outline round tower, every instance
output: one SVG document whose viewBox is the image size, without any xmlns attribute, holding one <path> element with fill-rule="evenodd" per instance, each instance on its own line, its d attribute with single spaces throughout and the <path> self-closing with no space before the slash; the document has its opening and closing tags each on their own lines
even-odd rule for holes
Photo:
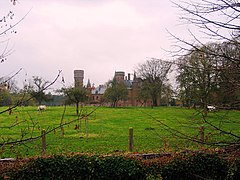
<svg viewBox="0 0 240 180">
<path fill-rule="evenodd" d="M 74 81 L 75 87 L 82 87 L 83 85 L 84 74 L 84 70 L 74 70 Z"/>
<path fill-rule="evenodd" d="M 126 72 L 120 71 L 116 71 L 115 74 L 116 81 L 120 82 L 118 81 L 124 81 L 125 73 Z"/>
</svg>

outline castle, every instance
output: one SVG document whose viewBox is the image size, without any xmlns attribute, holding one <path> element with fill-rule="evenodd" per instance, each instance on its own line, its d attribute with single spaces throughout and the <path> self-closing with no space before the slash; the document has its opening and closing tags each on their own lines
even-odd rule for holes
<svg viewBox="0 0 240 180">
<path fill-rule="evenodd" d="M 135 72 L 132 79 L 131 80 L 131 75 L 129 72 L 125 77 L 125 72 L 121 71 L 116 71 L 114 75 L 114 77 L 118 82 L 122 82 L 126 85 L 128 92 L 128 97 L 126 101 L 119 101 L 116 106 L 140 106 L 144 105 L 146 106 L 150 106 L 152 105 L 152 101 L 150 99 L 145 102 L 144 102 L 137 97 L 138 92 L 142 82 L 141 79 L 136 77 Z M 92 86 L 89 79 L 86 86 L 86 87 L 89 93 L 90 99 L 90 104 L 99 104 L 103 102 L 103 95 L 107 88 L 107 86 L 105 85 L 100 85 L 96 87 L 95 88 L 93 84 Z M 83 87 L 84 71 L 82 70 L 74 70 L 74 81 L 75 87 Z"/>
</svg>

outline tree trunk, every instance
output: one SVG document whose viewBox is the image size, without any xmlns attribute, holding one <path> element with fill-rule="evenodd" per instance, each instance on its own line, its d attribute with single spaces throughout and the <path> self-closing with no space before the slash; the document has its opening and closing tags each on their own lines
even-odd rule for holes
<svg viewBox="0 0 240 180">
<path fill-rule="evenodd" d="M 113 108 L 117 107 L 117 103 L 118 101 L 116 99 L 114 102 L 113 100 L 112 106 Z"/>
<path fill-rule="evenodd" d="M 153 101 L 153 106 L 156 107 L 158 106 L 157 99 L 154 98 Z"/>
<path fill-rule="evenodd" d="M 158 105 L 158 100 L 157 102 L 158 99 L 156 95 L 153 95 L 152 98 L 152 105 L 153 107 L 157 107 Z"/>
<path fill-rule="evenodd" d="M 77 102 L 76 105 L 76 115 L 79 115 L 79 102 Z"/>
</svg>

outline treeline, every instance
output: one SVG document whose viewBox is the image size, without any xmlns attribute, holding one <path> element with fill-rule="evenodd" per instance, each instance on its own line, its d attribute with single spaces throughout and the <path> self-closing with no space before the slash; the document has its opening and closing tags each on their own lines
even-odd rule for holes
<svg viewBox="0 0 240 180">
<path fill-rule="evenodd" d="M 186 55 L 182 56 L 176 60 L 171 62 L 153 58 L 138 66 L 135 71 L 134 78 L 135 78 L 131 88 L 135 88 L 135 98 L 145 103 L 150 98 L 153 106 L 166 105 L 174 105 L 178 104 L 188 107 L 198 107 L 205 108 L 209 105 L 214 105 L 220 108 L 231 109 L 240 109 L 240 49 L 237 38 L 230 41 L 221 43 L 211 43 L 197 47 L 188 51 Z M 0 106 L 8 106 L 23 100 L 22 105 L 31 105 L 44 103 L 50 105 L 60 105 L 64 104 L 64 100 L 63 96 L 67 97 L 69 104 L 73 103 L 77 104 L 88 101 L 89 93 L 87 89 L 76 90 L 72 87 L 62 89 L 57 91 L 63 94 L 59 96 L 49 93 L 45 93 L 45 87 L 50 83 L 39 76 L 34 76 L 32 80 L 20 90 L 16 86 L 15 82 L 10 80 L 7 86 L 0 89 Z M 103 99 L 116 105 L 119 100 L 126 101 L 128 96 L 127 86 L 123 83 L 116 81 L 113 77 L 113 80 L 109 82 Z M 168 75 L 174 70 L 178 73 L 175 80 L 176 84 L 171 84 L 169 80 Z M 30 101 L 23 101 L 28 98 Z M 5 79 L 0 79 L 3 83 Z"/>
<path fill-rule="evenodd" d="M 239 59 L 240 55 L 240 47 L 238 43 L 233 39 L 232 41 L 220 43 L 210 43 L 199 47 L 191 51 L 186 55 L 182 57 L 177 61 L 178 71 L 177 81 L 179 85 L 178 92 L 179 99 L 180 99 L 184 106 L 198 106 L 205 107 L 210 104 L 215 105 L 219 107 L 230 109 L 240 109 L 240 63 Z"/>
<path fill-rule="evenodd" d="M 13 79 L 9 79 L 6 83 L 4 78 L 0 78 L 0 106 L 12 106 L 17 104 L 21 106 L 30 106 L 43 104 L 52 106 L 63 105 L 64 103 L 64 99 L 63 95 L 59 95 L 53 94 L 50 92 L 46 92 L 47 88 L 46 88 L 49 84 L 50 82 L 45 80 L 41 77 L 37 76 L 33 76 L 31 80 L 29 80 L 28 84 L 24 85 L 23 89 L 19 89 L 16 84 L 18 83 Z"/>
</svg>

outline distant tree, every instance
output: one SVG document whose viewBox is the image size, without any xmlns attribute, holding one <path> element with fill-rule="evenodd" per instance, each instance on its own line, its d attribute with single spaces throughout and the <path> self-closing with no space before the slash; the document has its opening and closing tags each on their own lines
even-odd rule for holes
<svg viewBox="0 0 240 180">
<path fill-rule="evenodd" d="M 177 77 L 180 82 L 180 93 L 179 95 L 184 105 L 189 106 L 200 105 L 205 109 L 197 108 L 189 123 L 199 127 L 200 132 L 211 132 L 203 138 L 204 133 L 199 142 L 199 136 L 193 136 L 185 132 L 181 132 L 179 128 L 168 127 L 169 132 L 173 132 L 172 134 L 179 138 L 184 138 L 190 141 L 206 144 L 212 146 L 225 146 L 229 145 L 238 147 L 240 137 L 238 131 L 233 130 L 238 128 L 239 124 L 235 117 L 228 116 L 229 112 L 223 115 L 221 111 L 214 111 L 214 118 L 206 115 L 206 103 L 219 103 L 216 105 L 221 105 L 221 103 L 239 102 L 236 95 L 239 90 L 239 68 L 240 22 L 240 5 L 239 1 L 233 0 L 215 0 L 187 1 L 175 1 L 175 6 L 182 11 L 180 18 L 181 22 L 189 28 L 186 32 L 189 32 L 189 40 L 185 33 L 183 39 L 180 34 L 169 33 L 175 40 L 170 52 L 172 52 L 174 57 L 180 57 L 176 62 L 180 76 Z M 221 139 L 223 135 L 228 138 L 226 141 Z M 233 129 L 225 124 L 232 124 Z M 216 43 L 206 43 L 206 41 L 218 42 Z M 195 121 L 201 114 L 199 122 Z M 192 30 L 192 27 L 197 29 Z M 225 44 L 231 44 L 230 46 Z"/>
<path fill-rule="evenodd" d="M 141 82 L 140 85 L 136 90 L 136 99 L 140 101 L 140 102 L 142 101 L 144 106 L 146 106 L 148 100 L 152 98 L 151 97 L 149 93 L 149 87 L 147 83 Z"/>
<path fill-rule="evenodd" d="M 240 88 L 240 66 L 237 65 L 237 62 L 230 61 L 226 58 L 221 56 L 217 56 L 211 52 L 218 53 L 216 52 L 228 54 L 229 57 L 236 58 L 239 56 L 239 50 L 233 49 L 231 45 L 227 43 L 211 43 L 198 48 L 201 50 L 190 50 L 188 55 L 186 55 L 180 58 L 178 64 L 178 69 L 179 75 L 177 76 L 177 80 L 179 84 L 180 92 L 180 96 L 182 101 L 185 106 L 194 106 L 198 105 L 207 111 L 207 105 L 212 104 L 216 105 L 221 106 L 229 105 L 235 103 L 239 97 Z"/>
<path fill-rule="evenodd" d="M 153 106 L 158 106 L 158 100 L 162 101 L 161 100 L 161 95 L 162 97 L 164 83 L 166 83 L 168 79 L 167 76 L 170 71 L 171 71 L 171 67 L 172 63 L 167 62 L 160 59 L 157 59 L 153 58 L 149 60 L 142 64 L 139 64 L 136 71 L 139 77 L 142 79 L 143 83 L 141 91 L 143 91 L 141 93 L 147 94 L 151 97 Z"/>
<path fill-rule="evenodd" d="M 33 76 L 33 78 L 34 79 L 30 80 L 29 84 L 25 87 L 27 91 L 38 103 L 38 105 L 42 105 L 40 104 L 44 101 L 48 102 L 46 101 L 51 101 L 51 97 L 45 93 L 46 88 L 49 84 L 49 81 L 44 80 L 42 77 L 37 76 Z"/>
<path fill-rule="evenodd" d="M 16 93 L 20 90 L 19 89 L 17 85 L 17 81 L 11 77 L 1 77 L 0 80 L 0 85 L 3 86 L 5 85 L 9 92 L 12 93 Z"/>
<path fill-rule="evenodd" d="M 187 49 L 187 54 L 191 50 L 199 50 L 199 46 L 203 45 L 202 39 L 208 38 L 210 40 L 218 42 L 230 42 L 234 47 L 239 47 L 240 43 L 240 26 L 239 22 L 240 18 L 240 5 L 239 1 L 233 0 L 211 0 L 213 1 L 205 0 L 200 1 L 182 1 L 178 3 L 174 3 L 176 7 L 183 11 L 182 15 L 180 18 L 184 24 L 188 23 L 195 26 L 199 30 L 199 34 L 193 33 L 189 29 L 189 35 L 193 37 L 194 41 L 187 41 L 178 37 L 173 35 L 178 42 L 175 46 L 177 47 L 176 52 L 180 55 L 185 54 Z M 212 51 L 213 55 L 228 58 L 228 61 L 237 62 L 240 60 L 229 56 L 223 52 L 216 52 Z"/>
<path fill-rule="evenodd" d="M 17 104 L 21 106 L 32 106 L 36 104 L 35 100 L 33 99 L 31 95 L 24 90 L 21 90 L 17 93 L 12 93 L 13 104 Z"/>
<path fill-rule="evenodd" d="M 15 26 L 16 26 L 25 18 L 28 13 L 21 19 L 19 21 L 15 22 L 14 21 L 15 14 L 14 13 L 12 10 L 10 10 L 5 14 L 0 14 L 0 27 L 1 25 L 0 32 L 0 38 L 4 38 L 0 41 L 1 46 L 3 46 L 2 51 L 0 54 L 0 63 L 1 63 L 5 62 L 8 56 L 12 54 L 13 50 L 8 48 L 9 44 L 9 38 L 6 38 L 6 35 L 9 34 L 15 34 L 18 32 L 15 30 Z M 11 0 L 10 2 L 14 5 L 16 5 L 17 0 Z"/>
<path fill-rule="evenodd" d="M 218 81 L 216 91 L 217 103 L 222 106 L 227 106 L 231 108 L 236 108 L 240 109 L 240 60 L 239 61 L 235 61 L 229 60 L 229 56 L 232 59 L 240 59 L 240 58 L 240 43 L 239 46 L 233 45 L 232 42 L 225 42 L 221 44 L 221 52 L 225 54 L 225 57 L 219 57 L 220 60 L 217 62 L 220 64 L 218 70 Z"/>
<path fill-rule="evenodd" d="M 111 106 L 113 107 L 117 107 L 117 103 L 121 100 L 127 100 L 128 93 L 127 88 L 123 81 L 117 81 L 115 77 L 114 76 L 113 80 L 112 80 L 108 82 L 108 86 L 105 92 L 104 93 L 104 97 L 105 101 L 111 102 Z"/>
<path fill-rule="evenodd" d="M 18 87 L 16 85 L 16 81 L 13 79 L 6 77 L 2 78 L 0 78 L 0 106 L 8 106 L 12 105 L 13 101 L 13 93 L 17 93 L 18 89 Z"/>
<path fill-rule="evenodd" d="M 82 103 L 83 103 L 88 99 L 87 94 L 87 90 L 83 87 L 70 87 L 68 88 L 62 88 L 59 92 L 63 93 L 65 95 L 66 99 L 66 104 L 73 104 L 73 102 L 76 106 L 76 115 L 79 115 L 79 104 Z"/>
<path fill-rule="evenodd" d="M 240 87 L 238 79 L 240 75 L 239 66 L 240 68 L 240 50 L 240 26 L 239 22 L 240 18 L 240 5 L 239 1 L 233 0 L 214 0 L 210 1 L 206 0 L 200 1 L 183 1 L 179 3 L 174 3 L 176 7 L 183 11 L 182 17 L 180 17 L 184 24 L 188 23 L 195 26 L 202 33 L 193 33 L 189 29 L 190 35 L 194 41 L 187 41 L 172 34 L 172 36 L 178 41 L 175 45 L 176 48 L 174 52 L 175 55 L 184 56 L 181 60 L 185 61 L 186 56 L 190 56 L 192 53 L 205 54 L 210 57 L 216 62 L 214 66 L 218 69 L 214 72 L 218 73 L 218 84 L 215 93 L 216 97 L 214 98 L 219 104 L 219 101 L 225 104 L 234 105 L 239 104 L 239 100 L 236 100 Z M 194 99 L 193 88 L 192 90 L 189 85 L 184 92 L 181 92 L 182 96 L 187 104 L 191 104 Z M 201 40 L 207 38 L 210 40 L 215 41 L 217 45 L 211 46 L 207 45 Z M 181 62 L 182 66 L 185 62 Z M 235 102 L 233 103 L 234 98 Z"/>
<path fill-rule="evenodd" d="M 194 51 L 189 55 L 186 56 L 180 60 L 179 69 L 180 74 L 177 78 L 178 82 L 180 82 L 182 96 L 185 92 L 185 97 L 183 96 L 184 97 L 183 102 L 189 106 L 195 105 L 200 105 L 202 108 L 207 109 L 207 105 L 210 103 L 211 99 L 212 92 L 214 91 L 216 83 L 215 84 L 214 77 L 215 79 L 214 70 L 214 57 L 212 57 L 208 54 L 207 50 L 208 49 L 204 50 L 204 46 L 200 51 Z"/>
<path fill-rule="evenodd" d="M 12 97 L 8 90 L 0 90 L 0 106 L 7 106 L 12 105 Z"/>
<path fill-rule="evenodd" d="M 163 94 L 161 99 L 162 101 L 161 100 L 161 105 L 165 105 L 167 106 L 174 105 L 173 101 L 174 95 L 175 94 L 171 85 L 172 84 L 166 83 L 168 84 L 164 84 L 163 88 L 162 92 L 163 90 Z"/>
</svg>

